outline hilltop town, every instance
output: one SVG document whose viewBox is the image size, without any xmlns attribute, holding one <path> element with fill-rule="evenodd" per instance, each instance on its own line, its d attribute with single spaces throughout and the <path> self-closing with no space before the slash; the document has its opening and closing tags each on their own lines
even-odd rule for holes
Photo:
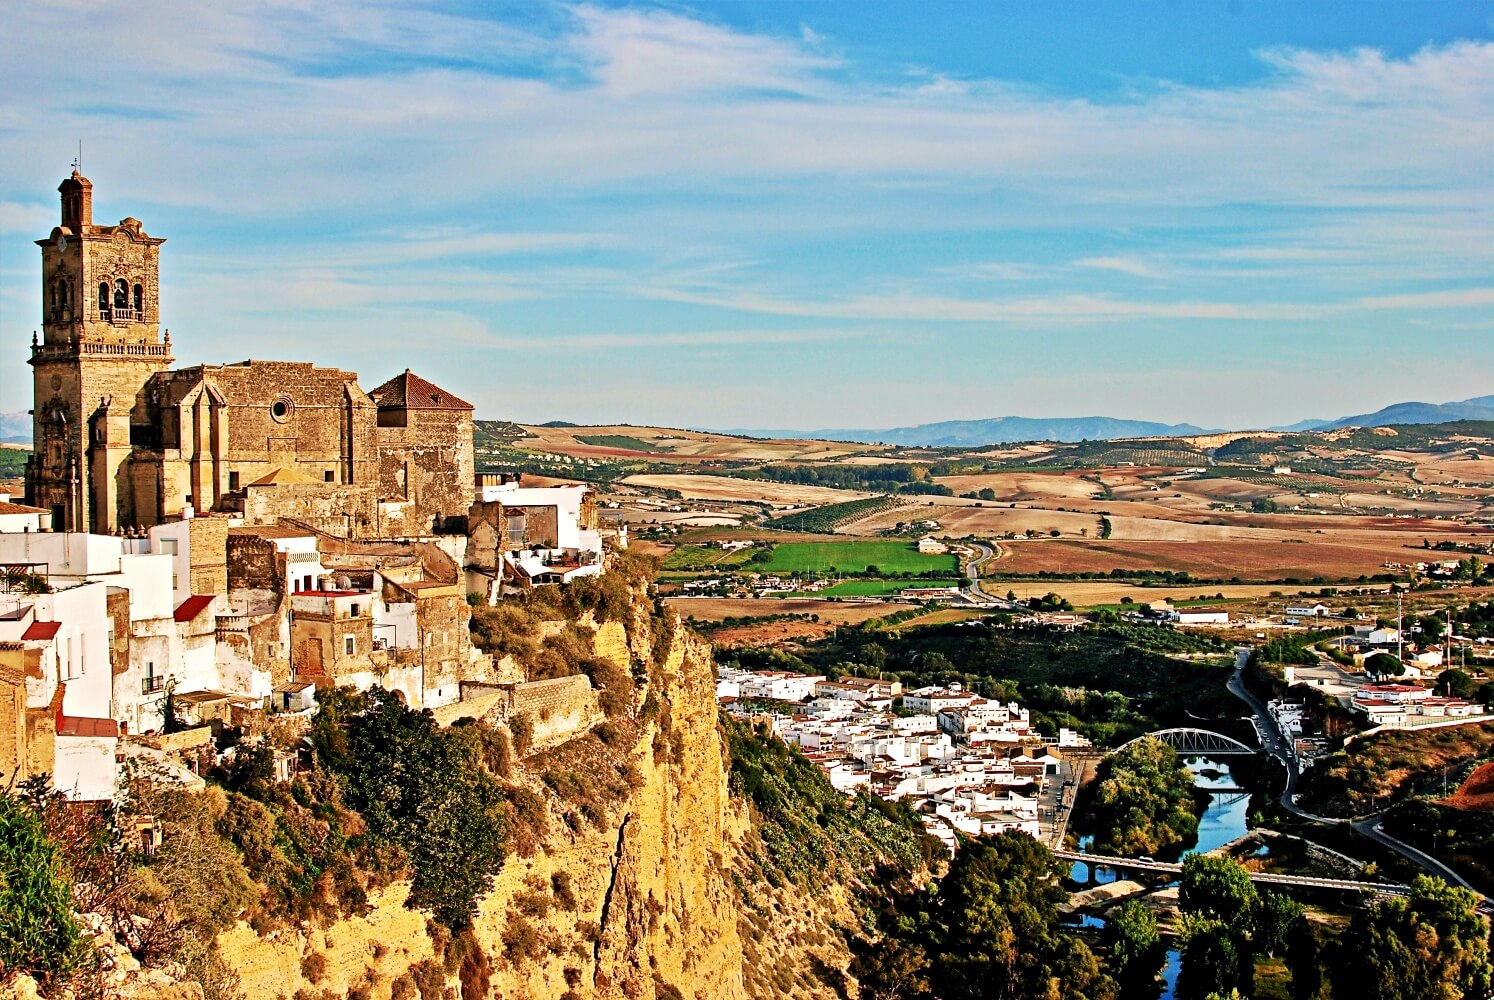
<svg viewBox="0 0 1494 1000">
<path fill-rule="evenodd" d="M 489 605 L 533 587 L 595 577 L 627 542 L 626 526 L 601 531 L 591 490 L 582 484 L 530 485 L 519 475 L 479 475 L 474 470 L 472 406 L 407 369 L 365 392 L 356 373 L 297 362 L 256 360 L 172 370 L 171 333 L 160 326 L 160 246 L 137 219 L 95 224 L 92 182 L 75 171 L 59 187 L 62 217 L 41 246 L 44 313 L 41 337 L 32 344 L 35 449 L 25 468 L 25 498 L 0 497 L 0 772 L 13 782 L 44 774 L 73 801 L 112 801 L 123 764 L 146 757 L 185 786 L 198 788 L 232 742 L 259 739 L 272 726 L 307 722 L 323 689 L 390 690 L 406 705 L 456 718 L 476 696 L 496 715 L 525 704 L 529 681 L 515 664 L 476 649 L 468 626 L 471 604 Z"/>
</svg>

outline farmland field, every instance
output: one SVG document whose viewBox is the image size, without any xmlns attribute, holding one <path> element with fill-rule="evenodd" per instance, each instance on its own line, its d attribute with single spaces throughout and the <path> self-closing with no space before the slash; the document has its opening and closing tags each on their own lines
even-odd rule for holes
<svg viewBox="0 0 1494 1000">
<path fill-rule="evenodd" d="M 862 573 L 874 566 L 883 574 L 953 574 L 958 572 L 958 558 L 951 554 L 939 555 L 918 553 L 914 544 L 898 541 L 848 541 L 829 543 L 806 542 L 780 544 L 774 547 L 772 560 L 763 566 L 763 571 L 773 573 Z"/>
<path fill-rule="evenodd" d="M 1336 580 L 1384 573 L 1383 562 L 1408 559 L 1406 552 L 1394 544 L 1366 545 L 1313 541 L 1293 543 L 1276 540 L 1226 540 L 1191 542 L 1184 541 L 1111 539 L 1087 541 L 1049 540 L 1001 542 L 1005 557 L 984 567 L 985 574 L 997 576 L 1004 574 L 1107 572 L 1116 569 L 1171 570 L 1208 578 L 1278 580 L 1287 578 Z"/>
<path fill-rule="evenodd" d="M 685 545 L 676 548 L 667 555 L 661 568 L 667 571 L 708 569 L 738 567 L 748 563 L 755 553 L 762 550 L 751 548 L 742 548 L 729 551 L 715 547 Z"/>
<path fill-rule="evenodd" d="M 829 504 L 864 498 L 872 494 L 808 485 L 778 483 L 764 480 L 741 479 L 722 476 L 686 474 L 659 474 L 655 475 L 633 475 L 622 481 L 624 485 L 676 490 L 686 497 L 694 499 L 763 502 L 775 504 Z"/>
<path fill-rule="evenodd" d="M 915 580 L 848 580 L 840 582 L 821 592 L 824 596 L 837 597 L 866 597 L 891 595 L 910 587 L 952 587 L 957 585 L 959 581 L 955 579 L 917 579 Z"/>
<path fill-rule="evenodd" d="M 987 593 L 1004 594 L 1011 590 L 1020 601 L 1054 592 L 1070 600 L 1076 607 L 1087 608 L 1120 603 L 1122 597 L 1129 597 L 1138 603 L 1148 603 L 1166 598 L 1189 600 L 1204 592 L 1211 594 L 1222 593 L 1226 599 L 1262 599 L 1276 592 L 1289 597 L 1301 593 L 1315 593 L 1318 588 L 1263 584 L 1225 585 L 1200 585 L 1143 587 L 1125 582 L 1093 581 L 982 581 L 982 587 Z"/>
</svg>

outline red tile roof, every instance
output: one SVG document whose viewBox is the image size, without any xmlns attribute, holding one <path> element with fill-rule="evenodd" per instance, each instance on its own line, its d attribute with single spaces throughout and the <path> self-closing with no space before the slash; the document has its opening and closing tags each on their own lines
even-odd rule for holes
<svg viewBox="0 0 1494 1000">
<path fill-rule="evenodd" d="M 185 600 L 175 609 L 174 618 L 175 622 L 185 622 L 192 621 L 211 605 L 214 599 L 213 595 L 192 595 Z"/>
<path fill-rule="evenodd" d="M 44 622 L 37 621 L 30 625 L 21 637 L 23 641 L 50 641 L 55 637 L 60 628 L 61 623 L 56 621 Z"/>
<path fill-rule="evenodd" d="M 407 370 L 403 373 L 372 390 L 369 394 L 380 409 L 420 409 L 473 410 L 473 405 Z"/>
<path fill-rule="evenodd" d="M 32 507 L 27 505 L 10 502 L 0 502 L 0 514 L 48 514 L 47 510 L 42 508 Z"/>
<path fill-rule="evenodd" d="M 58 721 L 56 735 L 61 736 L 86 737 L 119 737 L 119 724 L 113 719 L 84 718 L 61 716 Z"/>
</svg>

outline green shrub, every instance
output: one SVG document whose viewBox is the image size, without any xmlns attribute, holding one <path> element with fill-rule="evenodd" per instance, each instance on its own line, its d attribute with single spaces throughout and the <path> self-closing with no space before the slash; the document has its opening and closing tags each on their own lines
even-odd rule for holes
<svg viewBox="0 0 1494 1000">
<path fill-rule="evenodd" d="M 65 981 L 79 966 L 87 951 L 80 929 L 72 916 L 72 887 L 55 844 L 46 835 L 41 818 L 34 810 L 7 792 L 0 789 L 0 969 L 26 972 L 45 986 Z"/>
</svg>

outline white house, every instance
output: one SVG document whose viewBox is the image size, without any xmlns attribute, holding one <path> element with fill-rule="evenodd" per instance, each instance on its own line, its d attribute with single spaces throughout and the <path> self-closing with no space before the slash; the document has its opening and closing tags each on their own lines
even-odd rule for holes
<svg viewBox="0 0 1494 1000">
<path fill-rule="evenodd" d="M 50 520 L 50 512 L 42 508 L 33 507 L 13 502 L 9 492 L 0 491 L 0 533 L 15 533 L 38 532 L 47 530 Z"/>
<path fill-rule="evenodd" d="M 902 696 L 902 707 L 913 713 L 936 715 L 945 710 L 964 706 L 975 700 L 977 696 L 964 690 L 960 685 L 956 684 L 946 688 L 931 686 L 904 692 Z"/>
<path fill-rule="evenodd" d="M 1212 608 L 1180 608 L 1174 612 L 1176 624 L 1185 625 L 1227 625 L 1230 619 L 1228 610 Z"/>
</svg>

